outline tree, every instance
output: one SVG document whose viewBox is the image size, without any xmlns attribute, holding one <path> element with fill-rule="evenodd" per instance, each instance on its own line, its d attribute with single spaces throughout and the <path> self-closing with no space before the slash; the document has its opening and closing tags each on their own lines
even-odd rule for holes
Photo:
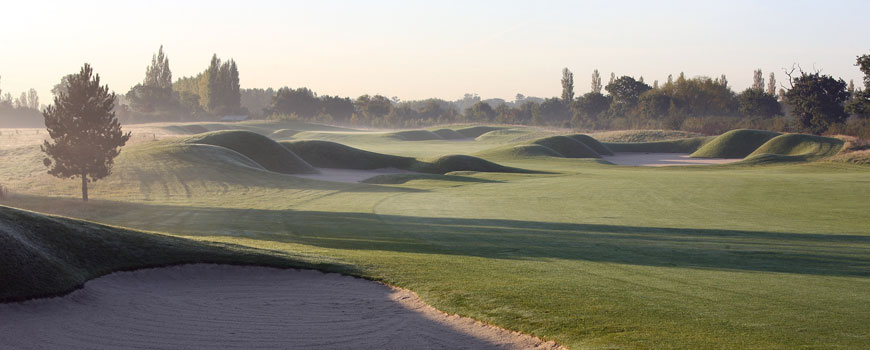
<svg viewBox="0 0 870 350">
<path fill-rule="evenodd" d="M 569 106 L 561 98 L 547 98 L 539 105 L 537 114 L 533 116 L 533 122 L 538 125 L 558 125 L 562 122 L 567 121 L 571 119 L 571 112 Z"/>
<path fill-rule="evenodd" d="M 169 65 L 169 59 L 164 54 L 162 45 L 161 45 L 158 52 L 152 56 L 152 62 L 150 66 L 146 68 L 146 75 L 142 85 L 146 86 L 167 89 L 172 89 L 172 74 Z"/>
<path fill-rule="evenodd" d="M 603 95 L 604 94 L 593 92 L 589 92 L 578 98 L 575 104 L 576 108 L 584 118 L 593 122 L 597 121 L 602 114 L 610 108 L 612 97 Z"/>
<path fill-rule="evenodd" d="M 52 95 L 55 97 L 60 95 L 60 93 L 67 93 L 68 91 L 69 80 L 72 75 L 73 77 L 73 74 L 69 75 L 67 75 L 62 77 L 59 83 L 53 86 L 51 90 Z"/>
<path fill-rule="evenodd" d="M 796 123 L 798 128 L 804 131 L 816 134 L 820 134 L 827 130 L 831 125 L 844 122 L 849 116 L 844 109 L 843 104 L 847 99 L 846 83 L 841 79 L 837 80 L 827 75 L 822 75 L 818 72 L 810 74 L 800 71 L 800 76 L 794 78 L 790 77 L 792 72 L 788 72 L 791 88 L 786 94 L 786 101 L 792 108 L 792 112 L 796 117 Z"/>
<path fill-rule="evenodd" d="M 758 69 L 754 71 L 753 78 L 753 83 L 751 88 L 757 90 L 762 91 L 764 88 L 764 81 L 763 74 L 761 69 Z"/>
<path fill-rule="evenodd" d="M 561 86 L 562 84 L 562 100 L 567 104 L 571 103 L 574 98 L 574 92 L 573 73 L 567 68 L 563 68 L 562 73 Z"/>
<path fill-rule="evenodd" d="M 776 97 L 776 82 L 775 75 L 772 71 L 769 76 L 769 79 L 766 92 L 770 95 Z"/>
<path fill-rule="evenodd" d="M 637 81 L 633 78 L 628 76 L 623 76 L 614 80 L 604 88 L 613 98 L 613 103 L 616 104 L 623 105 L 629 108 L 636 106 L 640 95 L 652 88 L 650 86 L 642 82 Z"/>
<path fill-rule="evenodd" d="M 782 113 L 781 107 L 775 96 L 762 91 L 754 87 L 745 90 L 737 96 L 738 106 L 738 110 L 741 115 L 751 117 L 755 116 L 768 118 Z"/>
<path fill-rule="evenodd" d="M 28 90 L 27 101 L 27 108 L 35 110 L 39 110 L 39 98 L 36 90 L 32 88 Z"/>
<path fill-rule="evenodd" d="M 640 95 L 638 102 L 639 113 L 644 117 L 654 119 L 660 119 L 668 115 L 672 101 L 669 95 L 664 91 L 660 89 L 651 89 Z"/>
<path fill-rule="evenodd" d="M 490 122 L 494 118 L 496 114 L 494 109 L 487 103 L 482 101 L 476 103 L 471 107 L 465 110 L 465 115 L 467 120 L 477 122 Z"/>
<path fill-rule="evenodd" d="M 593 72 L 592 76 L 591 87 L 591 92 L 601 94 L 601 90 L 603 89 L 601 78 L 597 69 L 596 68 Z"/>
<path fill-rule="evenodd" d="M 115 158 L 120 153 L 120 149 L 130 139 L 130 133 L 123 133 L 114 112 L 115 94 L 109 92 L 108 86 L 100 86 L 100 76 L 94 75 L 90 64 L 85 64 L 77 75 L 70 76 L 68 88 L 68 92 L 55 97 L 53 105 L 47 107 L 43 113 L 45 125 L 53 142 L 45 141 L 40 149 L 47 155 L 43 162 L 49 168 L 48 173 L 59 178 L 71 178 L 80 177 L 82 185 L 82 201 L 88 201 L 88 182 L 94 182 L 109 175 Z"/>
<path fill-rule="evenodd" d="M 863 90 L 859 89 L 854 89 L 850 80 L 850 90 L 852 90 L 849 103 L 845 109 L 848 113 L 865 117 L 870 116 L 870 55 L 857 56 L 856 65 L 864 74 L 864 78 L 863 80 L 865 88 Z"/>
</svg>

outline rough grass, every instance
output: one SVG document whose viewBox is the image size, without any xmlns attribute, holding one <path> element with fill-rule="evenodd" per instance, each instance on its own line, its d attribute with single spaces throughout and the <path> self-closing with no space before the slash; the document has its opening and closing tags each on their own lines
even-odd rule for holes
<svg viewBox="0 0 870 350">
<path fill-rule="evenodd" d="M 547 147 L 568 158 L 599 158 L 602 156 L 584 143 L 567 136 L 552 136 L 533 141 L 532 143 L 535 144 Z"/>
<path fill-rule="evenodd" d="M 870 150 L 862 150 L 858 151 L 854 151 L 852 152 L 839 154 L 828 159 L 829 161 L 834 162 L 838 162 L 855 164 L 864 165 L 870 165 Z"/>
<path fill-rule="evenodd" d="M 604 145 L 614 152 L 635 152 L 658 153 L 692 153 L 696 151 L 702 146 L 714 138 L 712 137 L 694 137 L 692 138 L 665 141 L 643 142 L 621 143 L 609 143 L 605 142 Z"/>
<path fill-rule="evenodd" d="M 758 148 L 769 140 L 781 134 L 769 131 L 745 129 L 739 129 L 730 131 L 718 136 L 691 154 L 691 157 L 704 158 L 743 158 L 754 152 Z"/>
<path fill-rule="evenodd" d="M 298 141 L 285 141 L 281 144 L 310 164 L 317 167 L 348 169 L 361 169 L 366 170 L 384 168 L 410 169 L 419 162 L 413 158 L 396 156 L 371 152 L 328 141 L 306 140 Z"/>
<path fill-rule="evenodd" d="M 193 144 L 207 144 L 231 149 L 249 158 L 267 170 L 287 174 L 301 174 L 318 173 L 313 167 L 283 146 L 269 138 L 253 132 L 238 130 L 219 131 L 196 135 L 186 138 L 182 142 Z"/>
<path fill-rule="evenodd" d="M 815 160 L 833 156 L 837 154 L 843 147 L 844 141 L 839 139 L 812 135 L 800 134 L 786 134 L 772 138 L 752 152 L 747 158 L 768 154 L 796 157 L 799 157 L 805 160 Z"/>
<path fill-rule="evenodd" d="M 90 222 L 51 216 L 0 206 L 0 246 L 3 252 L 0 257 L 0 302 L 15 301 L 62 294 L 81 287 L 88 280 L 116 271 L 190 263 L 217 263 L 266 265 L 278 267 L 317 267 L 313 265 L 292 261 L 273 252 L 268 253 L 236 245 L 210 243 L 102 225 Z"/>
</svg>

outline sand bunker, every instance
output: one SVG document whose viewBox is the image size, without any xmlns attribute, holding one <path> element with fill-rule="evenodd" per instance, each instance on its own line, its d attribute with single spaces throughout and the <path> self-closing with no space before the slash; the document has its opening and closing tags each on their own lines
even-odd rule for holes
<svg viewBox="0 0 870 350">
<path fill-rule="evenodd" d="M 394 168 L 385 168 L 369 170 L 344 169 L 324 168 L 317 168 L 320 172 L 320 174 L 294 174 L 294 176 L 311 179 L 326 181 L 352 183 L 356 183 L 379 175 L 402 174 L 416 174 L 417 172 Z"/>
<path fill-rule="evenodd" d="M 618 165 L 641 166 L 675 166 L 698 165 L 724 164 L 731 163 L 743 160 L 743 159 L 700 158 L 691 158 L 688 153 L 652 153 L 630 152 L 619 152 L 612 156 L 603 156 L 602 159 Z"/>
<path fill-rule="evenodd" d="M 559 349 L 557 344 L 490 326 L 467 318 L 446 315 L 425 304 L 412 292 L 357 278 L 312 271 L 199 264 L 112 274 L 88 282 L 84 288 L 63 297 L 0 305 L 0 349 L 283 349 L 294 348 L 317 349 L 435 349 Z"/>
</svg>

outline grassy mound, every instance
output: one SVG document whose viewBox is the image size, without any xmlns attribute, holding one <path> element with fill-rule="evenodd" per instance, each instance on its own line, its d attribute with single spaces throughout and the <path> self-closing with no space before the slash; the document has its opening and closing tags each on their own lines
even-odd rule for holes
<svg viewBox="0 0 870 350">
<path fill-rule="evenodd" d="M 366 170 L 392 167 L 402 169 L 408 169 L 417 163 L 416 159 L 366 151 L 330 141 L 308 140 L 300 141 L 285 141 L 281 144 L 310 164 L 317 167 Z"/>
<path fill-rule="evenodd" d="M 544 138 L 531 142 L 534 144 L 544 146 L 553 150 L 567 158 L 601 158 L 600 154 L 585 144 L 572 138 L 565 136 L 554 136 L 550 137 Z"/>
<path fill-rule="evenodd" d="M 743 158 L 750 154 L 770 139 L 780 135 L 779 133 L 769 131 L 745 129 L 739 129 L 737 130 L 732 130 L 718 136 L 691 154 L 691 157 L 704 158 Z"/>
<path fill-rule="evenodd" d="M 15 301 L 63 294 L 79 288 L 88 280 L 116 271 L 190 263 L 222 263 L 267 265 L 281 267 L 304 267 L 279 257 L 261 254 L 252 249 L 241 249 L 237 246 L 213 244 L 101 225 L 89 222 L 51 216 L 0 206 L 0 245 L 4 248 L 0 260 L 0 302 Z"/>
<path fill-rule="evenodd" d="M 467 138 L 476 138 L 486 133 L 493 131 L 505 129 L 501 127 L 481 126 L 477 126 L 473 127 L 468 127 L 455 130 L 460 134 Z"/>
<path fill-rule="evenodd" d="M 271 133 L 270 137 L 274 138 L 275 139 L 284 139 L 292 137 L 300 132 L 299 130 L 289 129 L 280 129 Z"/>
<path fill-rule="evenodd" d="M 412 170 L 428 173 L 443 174 L 455 171 L 497 172 L 512 173 L 526 173 L 530 171 L 500 165 L 477 157 L 465 155 L 447 155 L 435 159 L 430 162 L 422 163 L 417 166 Z"/>
<path fill-rule="evenodd" d="M 705 144 L 710 141 L 714 137 L 696 137 L 692 138 L 665 141 L 645 142 L 615 143 L 604 143 L 604 145 L 614 152 L 633 152 L 656 153 L 692 153 L 696 151 Z"/>
<path fill-rule="evenodd" d="M 407 130 L 387 134 L 388 137 L 405 141 L 419 141 L 438 140 L 442 140 L 441 136 L 431 131 L 425 130 Z"/>
<path fill-rule="evenodd" d="M 619 130 L 617 131 L 610 131 L 594 133 L 590 135 L 600 142 L 619 143 L 653 142 L 660 141 L 676 140 L 704 136 L 701 134 L 692 132 L 673 130 Z"/>
<path fill-rule="evenodd" d="M 223 147 L 233 150 L 249 158 L 267 170 L 287 174 L 318 173 L 313 167 L 283 146 L 269 138 L 250 131 L 231 130 L 229 131 L 217 131 L 193 136 L 183 140 L 183 142 L 193 144 L 205 144 Z"/>
<path fill-rule="evenodd" d="M 439 129 L 432 131 L 433 133 L 437 135 L 441 138 L 447 140 L 451 140 L 467 138 L 464 135 L 454 130 L 444 128 L 446 129 Z"/>
<path fill-rule="evenodd" d="M 489 158 L 506 158 L 529 157 L 557 157 L 564 158 L 565 156 L 548 147 L 537 144 L 523 144 L 521 145 L 505 146 L 487 150 L 477 153 L 476 155 Z"/>
<path fill-rule="evenodd" d="M 748 157 L 752 157 L 767 154 L 798 157 L 804 160 L 814 160 L 834 156 L 843 148 L 844 141 L 839 139 L 812 135 L 800 134 L 786 134 L 772 138 L 752 152 Z"/>
<path fill-rule="evenodd" d="M 588 135 L 582 134 L 575 134 L 573 135 L 567 135 L 567 137 L 571 138 L 586 145 L 588 147 L 596 152 L 600 155 L 613 155 L 613 152 L 599 141 Z"/>
</svg>

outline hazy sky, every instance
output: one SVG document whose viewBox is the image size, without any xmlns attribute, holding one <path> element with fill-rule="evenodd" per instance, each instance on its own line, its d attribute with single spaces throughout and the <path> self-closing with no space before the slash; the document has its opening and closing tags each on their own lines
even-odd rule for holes
<svg viewBox="0 0 870 350">
<path fill-rule="evenodd" d="M 617 75 L 643 76 L 648 83 L 684 71 L 688 76 L 726 74 L 736 92 L 749 86 L 754 68 L 776 72 L 780 82 L 786 80 L 781 70 L 795 62 L 810 70 L 814 65 L 828 75 L 859 81 L 862 74 L 853 66 L 857 55 L 870 53 L 866 16 L 870 11 L 870 1 L 717 1 L 714 5 L 704 1 L 355 1 L 136 1 L 19 1 L 3 3 L 0 18 L 0 88 L 16 96 L 28 88 L 37 88 L 43 104 L 50 101 L 50 89 L 62 75 L 77 72 L 83 62 L 90 62 L 110 88 L 121 94 L 142 79 L 152 54 L 163 43 L 175 78 L 204 71 L 212 54 L 238 61 L 242 87 L 308 87 L 319 93 L 354 97 L 366 93 L 413 99 L 432 97 L 455 99 L 467 92 L 512 100 L 516 93 L 546 97 L 560 95 L 560 70 L 566 66 L 574 72 L 576 89 L 580 94 L 589 91 L 589 76 L 595 67 L 605 76 L 614 71 Z"/>
</svg>

